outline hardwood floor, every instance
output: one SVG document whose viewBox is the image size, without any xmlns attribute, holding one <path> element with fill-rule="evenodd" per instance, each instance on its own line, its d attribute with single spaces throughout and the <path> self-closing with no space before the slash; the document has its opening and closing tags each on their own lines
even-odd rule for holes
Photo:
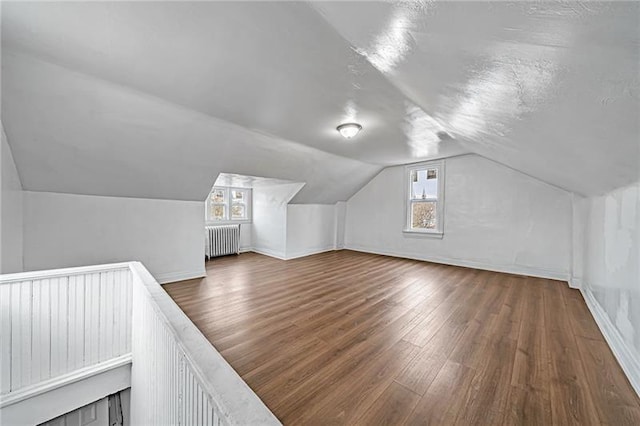
<svg viewBox="0 0 640 426">
<path fill-rule="evenodd" d="M 216 259 L 207 264 L 208 278 L 169 284 L 164 287 L 181 308 L 284 424 L 423 424 L 640 425 L 640 403 L 590 315 L 580 293 L 561 282 L 360 253 L 344 250 L 284 261 L 250 253 Z"/>
</svg>

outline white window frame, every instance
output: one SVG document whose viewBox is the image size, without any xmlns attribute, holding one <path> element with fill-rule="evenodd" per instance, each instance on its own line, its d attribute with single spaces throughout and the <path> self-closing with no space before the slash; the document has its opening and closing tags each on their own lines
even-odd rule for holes
<svg viewBox="0 0 640 426">
<path fill-rule="evenodd" d="M 444 234 L 444 226 L 445 176 L 445 160 L 438 160 L 412 164 L 405 167 L 405 174 L 404 181 L 405 189 L 404 194 L 405 220 L 403 232 L 411 235 L 435 238 L 442 238 Z M 436 169 L 438 182 L 437 193 L 437 198 L 417 199 L 411 200 L 411 176 L 414 171 L 426 169 Z M 413 229 L 411 226 L 411 204 L 417 201 L 436 201 L 436 229 Z"/>
<path fill-rule="evenodd" d="M 235 224 L 252 223 L 252 189 L 250 188 L 231 187 L 221 186 L 214 186 L 212 190 L 208 195 L 205 205 L 205 222 L 207 226 L 227 224 Z M 243 191 L 246 195 L 245 207 L 246 211 L 246 218 L 242 219 L 231 219 L 231 207 L 233 203 L 231 197 L 231 191 L 235 191 Z M 228 219 L 222 220 L 215 220 L 210 217 L 209 216 L 211 204 L 224 204 L 225 216 Z M 218 190 L 224 191 L 226 203 L 212 203 L 211 198 L 212 193 Z"/>
</svg>

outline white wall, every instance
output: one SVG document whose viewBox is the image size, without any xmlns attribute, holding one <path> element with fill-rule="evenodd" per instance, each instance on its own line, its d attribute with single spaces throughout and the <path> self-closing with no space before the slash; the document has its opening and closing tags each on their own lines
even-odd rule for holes
<svg viewBox="0 0 640 426">
<path fill-rule="evenodd" d="M 571 246 L 572 264 L 571 277 L 569 284 L 571 287 L 580 289 L 583 285 L 584 273 L 584 265 L 586 253 L 587 236 L 586 231 L 589 212 L 589 199 L 572 193 L 572 248 Z"/>
<path fill-rule="evenodd" d="M 158 200 L 77 195 L 24 191 L 24 265 L 26 270 L 35 270 L 138 260 L 161 282 L 175 281 L 204 275 L 204 202 Z"/>
<path fill-rule="evenodd" d="M 286 259 L 290 259 L 335 249 L 336 245 L 336 205 L 310 204 L 299 205 L 291 204 L 287 206 L 287 218 L 286 216 L 287 231 Z"/>
<path fill-rule="evenodd" d="M 0 172 L 1 179 L 0 188 L 0 273 L 22 272 L 23 268 L 23 195 L 22 186 L 4 130 L 1 125 Z"/>
<path fill-rule="evenodd" d="M 337 202 L 335 205 L 335 223 L 336 227 L 335 234 L 335 249 L 343 249 L 345 244 L 346 218 L 347 206 L 347 202 Z"/>
<path fill-rule="evenodd" d="M 446 159 L 444 236 L 441 240 L 402 233 L 405 220 L 405 169 L 401 166 L 386 168 L 347 202 L 346 234 L 346 248 L 507 272 L 569 280 L 571 264 L 571 231 L 572 209 L 570 193 L 476 155 L 466 155 Z"/>
<path fill-rule="evenodd" d="M 251 228 L 251 241 L 253 251 L 264 254 L 280 258 L 286 258 L 287 230 L 287 204 L 303 185 L 299 183 L 257 186 L 253 187 L 253 220 Z"/>
<path fill-rule="evenodd" d="M 244 223 L 246 224 L 241 224 L 240 229 L 240 235 L 239 248 L 240 252 L 250 251 L 252 247 L 252 234 L 253 232 L 251 223 Z"/>
<path fill-rule="evenodd" d="M 640 395 L 640 182 L 599 197 L 587 199 L 588 216 L 585 233 L 583 291 L 588 304 L 601 329 L 636 390 Z"/>
</svg>

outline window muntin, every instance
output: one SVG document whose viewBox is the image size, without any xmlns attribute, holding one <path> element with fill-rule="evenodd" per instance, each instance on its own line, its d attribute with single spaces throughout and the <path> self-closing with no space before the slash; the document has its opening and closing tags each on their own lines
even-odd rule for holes
<svg viewBox="0 0 640 426">
<path fill-rule="evenodd" d="M 251 211 L 251 190 L 246 188 L 214 187 L 207 199 L 207 205 L 205 219 L 208 224 L 236 222 L 249 222 L 251 219 L 250 215 Z"/>
<path fill-rule="evenodd" d="M 407 167 L 407 216 L 405 226 L 405 232 L 412 232 L 428 234 L 442 235 L 443 226 L 443 191 L 444 187 L 443 182 L 443 162 L 430 162 Z"/>
</svg>

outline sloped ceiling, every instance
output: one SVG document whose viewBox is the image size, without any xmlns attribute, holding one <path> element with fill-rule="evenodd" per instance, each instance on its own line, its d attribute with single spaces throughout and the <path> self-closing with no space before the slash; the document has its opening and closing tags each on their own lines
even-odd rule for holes
<svg viewBox="0 0 640 426">
<path fill-rule="evenodd" d="M 585 195 L 597 195 L 638 180 L 640 168 L 640 2 L 545 1 L 527 2 L 453 2 L 415 1 L 411 2 L 313 2 L 314 8 L 405 95 L 435 119 L 467 149 L 558 186 Z"/>
<path fill-rule="evenodd" d="M 3 52 L 3 120 L 24 188 L 30 190 L 113 196 L 204 201 L 219 173 L 225 172 L 306 182 L 306 186 L 296 195 L 298 202 L 332 203 L 347 198 L 378 172 L 380 167 L 332 154 L 304 145 L 257 133 L 236 125 L 121 86 L 29 57 Z"/>
<path fill-rule="evenodd" d="M 204 200 L 219 172 L 306 182 L 292 202 L 328 203 L 347 199 L 384 166 L 475 152 L 564 188 L 584 194 L 597 194 L 638 179 L 639 157 L 638 4 L 546 3 L 437 3 L 433 2 L 357 3 L 92 2 L 54 3 L 2 2 L 2 119 L 25 189 L 87 194 L 196 200 Z M 363 133 L 348 143 L 337 134 L 334 127 L 344 120 L 356 120 L 364 126 Z"/>
</svg>

